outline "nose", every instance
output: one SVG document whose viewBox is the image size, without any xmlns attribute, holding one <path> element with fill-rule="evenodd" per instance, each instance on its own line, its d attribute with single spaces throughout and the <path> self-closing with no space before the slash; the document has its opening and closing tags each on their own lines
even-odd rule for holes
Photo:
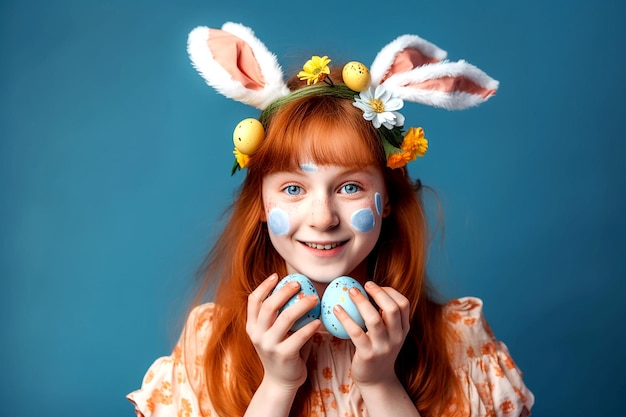
<svg viewBox="0 0 626 417">
<path fill-rule="evenodd" d="M 334 203 L 328 198 L 313 199 L 310 209 L 310 214 L 308 218 L 309 226 L 321 230 L 328 230 L 338 225 L 339 219 Z"/>
</svg>

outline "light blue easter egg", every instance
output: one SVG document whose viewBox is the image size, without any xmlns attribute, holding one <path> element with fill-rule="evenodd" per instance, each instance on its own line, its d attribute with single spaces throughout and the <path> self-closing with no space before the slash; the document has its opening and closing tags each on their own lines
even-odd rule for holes
<svg viewBox="0 0 626 417">
<path fill-rule="evenodd" d="M 312 282 L 305 276 L 301 274 L 289 274 L 280 280 L 272 292 L 272 294 L 277 291 L 288 283 L 294 281 L 298 282 L 300 285 L 300 291 L 288 300 L 286 304 L 279 310 L 281 312 L 293 305 L 306 296 L 311 295 L 315 295 L 319 300 L 319 296 Z M 310 322 L 320 317 L 321 311 L 320 303 L 318 303 L 304 315 L 298 319 L 290 329 L 290 331 L 295 332 Z"/>
<path fill-rule="evenodd" d="M 321 316 L 322 322 L 328 332 L 336 337 L 343 339 L 349 339 L 348 334 L 339 320 L 334 314 L 333 309 L 335 305 L 340 305 L 353 320 L 366 332 L 365 323 L 357 307 L 350 297 L 349 290 L 354 287 L 358 289 L 367 297 L 367 294 L 359 282 L 352 278 L 347 276 L 341 276 L 330 282 L 327 287 L 322 298 L 321 306 L 322 312 Z"/>
</svg>

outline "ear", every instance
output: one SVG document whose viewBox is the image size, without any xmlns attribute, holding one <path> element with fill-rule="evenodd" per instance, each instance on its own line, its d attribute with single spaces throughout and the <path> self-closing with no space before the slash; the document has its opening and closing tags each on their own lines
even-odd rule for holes
<svg viewBox="0 0 626 417">
<path fill-rule="evenodd" d="M 462 60 L 457 62 L 441 61 L 448 54 L 436 46 L 414 35 L 403 35 L 383 48 L 378 54 L 371 66 L 372 86 L 383 85 L 396 96 L 404 100 L 440 107 L 450 110 L 456 110 L 463 109 L 477 105 L 485 101 L 496 93 L 499 83 L 478 68 Z"/>
<path fill-rule="evenodd" d="M 383 207 L 382 217 L 384 218 L 388 217 L 391 213 L 392 209 L 391 205 L 388 200 Z"/>
<path fill-rule="evenodd" d="M 254 34 L 250 28 L 231 22 L 227 22 L 222 26 L 221 30 L 204 27 L 198 27 L 191 31 L 188 37 L 187 50 L 194 67 L 206 81 L 209 85 L 225 96 L 263 110 L 272 102 L 290 93 L 283 79 L 283 73 L 276 58 Z"/>
<path fill-rule="evenodd" d="M 392 209 L 389 197 L 388 195 L 385 195 L 385 198 L 383 204 L 382 212 L 381 214 L 382 218 L 384 218 L 388 217 L 391 213 Z"/>
</svg>

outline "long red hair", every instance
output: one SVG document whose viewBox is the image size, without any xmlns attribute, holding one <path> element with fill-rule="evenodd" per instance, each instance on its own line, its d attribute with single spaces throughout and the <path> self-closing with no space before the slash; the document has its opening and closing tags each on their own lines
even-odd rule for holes
<svg viewBox="0 0 626 417">
<path fill-rule="evenodd" d="M 251 158 L 244 182 L 232 207 L 229 220 L 207 259 L 200 298 L 213 292 L 216 305 L 212 336 L 206 348 L 206 390 L 219 416 L 232 417 L 243 415 L 263 377 L 263 367 L 245 331 L 247 296 L 274 271 L 280 276 L 286 275 L 285 263 L 272 246 L 263 217 L 262 182 L 265 175 L 278 171 L 297 169 L 302 162 L 313 162 L 319 165 L 330 164 L 354 167 L 377 166 L 385 179 L 391 212 L 383 221 L 379 242 L 368 258 L 370 278 L 380 285 L 393 287 L 409 299 L 411 306 L 411 330 L 396 361 L 396 373 L 423 417 L 438 415 L 458 392 L 459 387 L 452 369 L 446 343 L 448 336 L 442 313 L 442 305 L 433 299 L 427 288 L 426 265 L 428 236 L 426 218 L 416 187 L 403 170 L 387 168 L 384 150 L 376 129 L 363 118 L 362 111 L 353 106 L 350 99 L 315 95 L 284 103 L 266 124 L 266 137 L 260 148 Z M 292 408 L 292 416 L 309 416 L 311 387 L 306 382 L 300 389 Z M 344 135 L 353 139 L 356 135 L 360 140 L 336 140 Z M 224 365 L 228 363 L 228 377 Z"/>
</svg>

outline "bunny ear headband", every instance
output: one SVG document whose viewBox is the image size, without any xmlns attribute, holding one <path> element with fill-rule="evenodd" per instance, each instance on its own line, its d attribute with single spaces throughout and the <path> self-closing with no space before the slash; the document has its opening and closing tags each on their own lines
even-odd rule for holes
<svg viewBox="0 0 626 417">
<path fill-rule="evenodd" d="M 388 167 L 399 168 L 419 156 L 423 156 L 428 146 L 422 128 L 410 128 L 404 132 L 404 117 L 397 111 L 403 107 L 403 101 L 410 101 L 451 110 L 458 110 L 478 105 L 496 93 L 498 82 L 476 67 L 462 60 L 455 62 L 445 61 L 447 53 L 431 43 L 415 35 L 402 35 L 388 44 L 379 51 L 369 69 L 359 62 L 350 62 L 343 67 L 343 84 L 335 84 L 329 79 L 328 57 L 313 56 L 304 66 L 298 77 L 310 86 L 295 92 L 290 91 L 283 78 L 283 72 L 275 57 L 248 27 L 227 21 L 220 29 L 197 27 L 189 33 L 187 48 L 192 64 L 209 85 L 224 96 L 263 110 L 260 119 L 246 119 L 237 125 L 233 135 L 235 160 L 232 173 L 245 166 L 264 138 L 264 123 L 270 113 L 287 98 L 295 94 L 306 95 L 331 95 L 354 98 L 353 105 L 364 111 L 364 119 L 371 121 L 378 130 L 386 152 Z M 329 94 L 328 88 L 335 89 Z"/>
</svg>

